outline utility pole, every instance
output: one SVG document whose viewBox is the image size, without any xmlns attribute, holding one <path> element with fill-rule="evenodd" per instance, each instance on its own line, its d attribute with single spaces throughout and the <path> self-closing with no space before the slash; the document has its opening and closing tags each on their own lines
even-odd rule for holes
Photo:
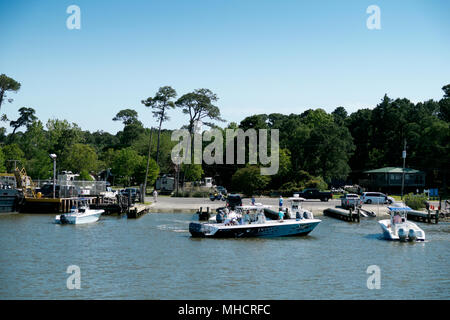
<svg viewBox="0 0 450 320">
<path fill-rule="evenodd" d="M 403 162 L 402 179 L 401 196 L 401 200 L 403 200 L 404 187 L 405 177 L 405 169 L 406 151 L 406 146 L 407 146 L 406 142 L 406 138 L 405 137 L 404 144 L 404 149 L 402 153 Z"/>
<path fill-rule="evenodd" d="M 56 161 L 57 155 L 55 154 L 49 154 L 50 157 L 53 161 L 53 198 L 57 197 L 56 196 Z"/>
<path fill-rule="evenodd" d="M 150 157 L 151 153 L 152 141 L 153 131 L 153 127 L 151 127 L 150 139 L 149 143 L 148 156 L 147 163 L 146 172 L 143 189 L 143 195 L 141 195 L 141 202 L 145 202 L 145 197 L 147 185 L 147 181 L 149 168 Z"/>
<path fill-rule="evenodd" d="M 14 162 L 14 169 L 12 170 L 16 170 L 17 168 L 17 162 L 21 160 L 6 160 L 9 162 Z"/>
<path fill-rule="evenodd" d="M 175 161 L 175 168 L 176 172 L 175 177 L 175 185 L 176 195 L 178 195 L 179 191 L 179 179 L 180 163 L 181 157 L 178 155 L 176 155 L 173 160 Z"/>
</svg>

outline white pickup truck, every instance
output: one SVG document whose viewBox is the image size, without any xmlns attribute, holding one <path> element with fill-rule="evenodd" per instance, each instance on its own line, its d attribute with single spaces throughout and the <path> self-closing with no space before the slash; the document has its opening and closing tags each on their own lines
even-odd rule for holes
<svg viewBox="0 0 450 320">
<path fill-rule="evenodd" d="M 350 194 L 345 194 L 345 195 L 341 197 L 341 207 L 345 209 L 353 208 L 354 209 L 362 205 L 362 202 L 360 198 L 357 194 L 353 194 L 349 193 Z"/>
</svg>

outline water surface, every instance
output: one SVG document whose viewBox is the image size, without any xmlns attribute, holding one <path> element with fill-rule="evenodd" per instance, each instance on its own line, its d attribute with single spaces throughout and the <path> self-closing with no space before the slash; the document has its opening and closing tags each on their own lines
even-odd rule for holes
<svg viewBox="0 0 450 320">
<path fill-rule="evenodd" d="M 264 239 L 201 239 L 191 238 L 187 228 L 192 214 L 148 214 L 136 220 L 104 215 L 99 222 L 88 225 L 56 225 L 52 223 L 54 215 L 18 214 L 0 216 L 0 299 L 284 299 L 450 299 L 450 226 L 447 222 L 436 225 L 419 223 L 426 233 L 427 243 L 399 243 L 382 240 L 380 227 L 375 219 L 362 219 L 360 223 L 349 223 L 322 216 L 322 222 L 309 236 L 303 237 Z M 78 265 L 81 271 L 81 290 L 69 290 L 65 284 L 70 275 L 66 273 L 68 265 Z M 367 268 L 371 265 L 378 265 L 381 271 L 381 290 L 367 289 Z"/>
</svg>

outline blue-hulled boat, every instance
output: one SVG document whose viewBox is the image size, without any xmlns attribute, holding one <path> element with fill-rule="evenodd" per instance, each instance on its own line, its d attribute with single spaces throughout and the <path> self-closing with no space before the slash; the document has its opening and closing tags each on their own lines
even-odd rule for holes
<svg viewBox="0 0 450 320">
<path fill-rule="evenodd" d="M 227 213 L 222 222 L 218 223 L 206 222 L 191 222 L 189 225 L 189 231 L 193 237 L 230 238 L 259 237 L 274 237 L 297 236 L 301 236 L 309 234 L 322 220 L 312 218 L 306 218 L 274 220 L 266 218 L 264 214 L 264 209 L 268 206 L 237 206 L 234 211 Z"/>
</svg>

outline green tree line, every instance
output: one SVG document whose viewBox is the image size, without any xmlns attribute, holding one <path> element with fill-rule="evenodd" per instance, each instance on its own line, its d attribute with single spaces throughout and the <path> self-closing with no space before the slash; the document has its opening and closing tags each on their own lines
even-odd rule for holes
<svg viewBox="0 0 450 320">
<path fill-rule="evenodd" d="M 349 114 L 344 107 L 337 107 L 331 114 L 320 108 L 285 115 L 279 113 L 251 115 L 245 118 L 238 124 L 233 122 L 224 127 L 216 125 L 224 121 L 217 105 L 218 97 L 208 89 L 199 89 L 178 97 L 177 92 L 169 86 L 162 87 L 152 96 L 141 101 L 141 108 L 123 108 L 110 121 L 121 121 L 124 128 L 115 134 L 100 130 L 93 132 L 83 130 L 76 124 L 66 120 L 50 119 L 45 124 L 35 116 L 35 110 L 30 107 L 20 107 L 18 119 L 9 121 L 4 115 L 1 120 L 5 125 L 0 128 L 0 171 L 12 171 L 12 159 L 22 161 L 32 179 L 49 179 L 52 174 L 52 163 L 48 153 L 58 154 L 58 171 L 69 170 L 80 174 L 82 179 L 89 179 L 91 174 L 112 173 L 107 177 L 113 184 L 136 185 L 146 182 L 152 186 L 159 174 L 175 174 L 176 168 L 171 159 L 171 150 L 177 142 L 171 141 L 172 130 L 163 129 L 169 120 L 168 110 L 178 109 L 190 118 L 184 127 L 192 134 L 195 122 L 202 121 L 204 125 L 222 130 L 225 139 L 225 129 L 278 129 L 280 134 L 279 172 L 272 176 L 260 176 L 259 165 L 195 164 L 180 166 L 180 180 L 192 181 L 200 180 L 202 176 L 213 176 L 217 183 L 248 194 L 273 190 L 289 191 L 306 187 L 324 188 L 349 181 L 357 182 L 365 170 L 388 166 L 402 166 L 401 154 L 405 140 L 407 144 L 407 166 L 427 172 L 427 185 L 447 189 L 449 184 L 450 102 L 450 84 L 442 87 L 443 99 L 414 103 L 407 99 L 392 99 L 385 95 L 377 106 L 360 110 Z M 6 92 L 18 92 L 21 84 L 5 75 L 0 75 L 0 105 L 5 102 Z M 151 111 L 156 120 L 154 124 L 144 124 L 139 119 L 139 113 Z M 7 121 L 13 132 L 6 133 Z"/>
</svg>

